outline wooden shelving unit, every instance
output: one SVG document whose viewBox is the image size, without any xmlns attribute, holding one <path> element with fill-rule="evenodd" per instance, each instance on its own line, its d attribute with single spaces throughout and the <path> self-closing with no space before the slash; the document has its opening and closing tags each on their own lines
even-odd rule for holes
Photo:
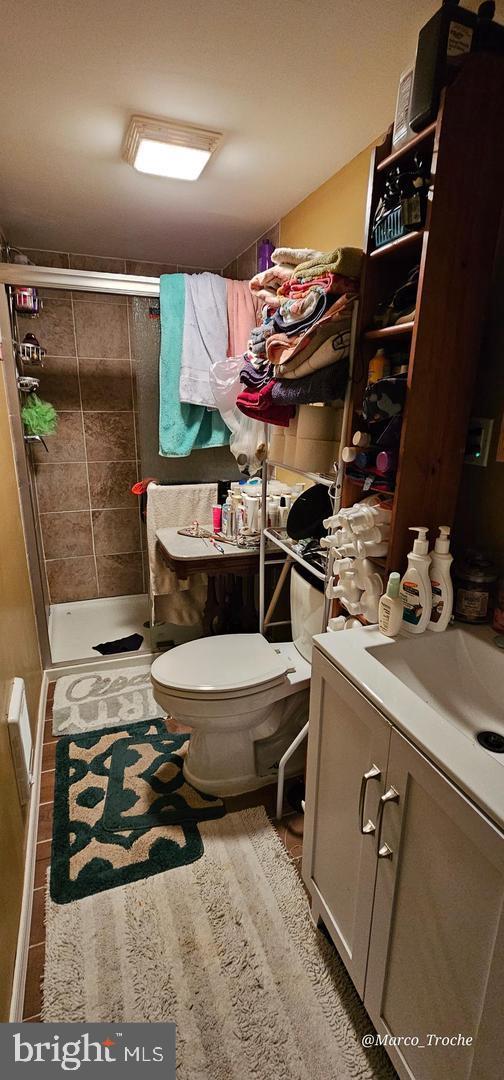
<svg viewBox="0 0 504 1080">
<path fill-rule="evenodd" d="M 392 325 L 387 327 L 371 330 L 364 333 L 365 340 L 376 341 L 381 341 L 392 338 L 403 337 L 411 334 L 414 327 L 414 322 L 412 321 L 398 325 Z"/>
<path fill-rule="evenodd" d="M 359 412 L 367 379 L 367 367 L 377 345 L 403 347 L 409 351 L 407 400 L 403 420 L 399 459 L 394 499 L 389 556 L 381 571 L 403 570 L 411 541 L 408 526 L 425 525 L 434 531 L 440 523 L 453 523 L 474 383 L 476 378 L 504 192 L 504 140 L 502 136 L 502 102 L 504 98 L 504 58 L 491 54 L 474 54 L 468 58 L 454 83 L 444 93 L 436 122 L 392 154 L 391 129 L 372 155 L 367 205 L 364 273 L 362 277 L 352 398 L 346 431 L 346 443 L 361 424 Z M 430 157 L 432 185 L 424 227 L 374 251 L 371 226 L 388 167 L 410 158 L 416 150 Z M 417 263 L 420 270 L 414 323 L 374 330 L 373 317 L 380 303 L 387 300 Z M 362 498 L 362 483 L 345 475 L 343 486 L 343 506 Z"/>
</svg>

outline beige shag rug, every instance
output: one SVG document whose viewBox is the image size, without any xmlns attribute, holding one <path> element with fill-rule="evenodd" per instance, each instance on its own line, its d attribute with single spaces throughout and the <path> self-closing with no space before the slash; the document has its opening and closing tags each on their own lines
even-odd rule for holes
<svg viewBox="0 0 504 1080">
<path fill-rule="evenodd" d="M 47 930 L 42 1019 L 47 1022 L 175 1021 L 177 1028 L 177 1080 L 390 1080 L 396 1075 L 383 1051 L 362 1048 L 361 1038 L 374 1029 L 334 949 L 311 922 L 307 899 L 297 873 L 262 806 L 200 824 L 205 850 L 200 861 L 60 907 L 47 899 Z"/>
</svg>

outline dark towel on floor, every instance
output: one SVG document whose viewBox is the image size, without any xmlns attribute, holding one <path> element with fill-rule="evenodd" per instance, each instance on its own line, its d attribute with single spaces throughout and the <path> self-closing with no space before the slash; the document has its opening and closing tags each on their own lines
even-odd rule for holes
<svg viewBox="0 0 504 1080">
<path fill-rule="evenodd" d="M 318 370 L 299 379 L 281 379 L 275 380 L 271 393 L 271 400 L 278 405 L 296 405 L 316 403 L 326 403 L 338 399 L 344 400 L 349 374 L 349 358 L 344 358 L 329 366 Z"/>
<path fill-rule="evenodd" d="M 141 647 L 144 639 L 142 635 L 136 633 L 123 638 L 93 646 L 93 649 L 104 655 L 135 651 Z"/>
</svg>

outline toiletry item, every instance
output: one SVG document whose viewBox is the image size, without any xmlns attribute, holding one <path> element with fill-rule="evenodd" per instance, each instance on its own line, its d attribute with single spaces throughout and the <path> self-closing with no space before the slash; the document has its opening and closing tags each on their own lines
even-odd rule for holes
<svg viewBox="0 0 504 1080">
<path fill-rule="evenodd" d="M 226 525 L 226 530 L 225 535 L 231 539 L 235 537 L 236 533 L 236 516 L 235 505 L 231 499 L 228 511 Z"/>
<path fill-rule="evenodd" d="M 270 240 L 266 239 L 260 243 L 258 252 L 257 267 L 257 272 L 260 273 L 269 269 L 272 265 L 271 256 L 274 250 L 274 246 Z"/>
<path fill-rule="evenodd" d="M 375 467 L 377 472 L 384 475 L 393 472 L 397 465 L 397 453 L 393 450 L 382 450 L 376 455 Z"/>
<path fill-rule="evenodd" d="M 223 535 L 228 535 L 228 521 L 231 504 L 231 491 L 229 488 L 226 499 L 222 506 L 221 517 L 221 531 Z"/>
<path fill-rule="evenodd" d="M 417 47 L 409 116 L 409 123 L 414 132 L 419 132 L 437 116 L 441 89 L 455 77 L 461 63 L 472 48 L 477 19 L 476 14 L 460 7 L 457 0 L 443 0 L 442 6 L 420 30 Z"/>
<path fill-rule="evenodd" d="M 261 500 L 260 493 L 253 495 L 243 493 L 243 499 L 245 510 L 247 526 L 250 531 L 255 532 L 259 531 L 260 514 Z"/>
<path fill-rule="evenodd" d="M 287 520 L 289 512 L 289 506 L 288 499 L 283 494 L 280 498 L 279 517 L 279 528 L 285 528 L 286 526 Z"/>
<path fill-rule="evenodd" d="M 504 578 L 500 578 L 497 583 L 495 606 L 494 608 L 492 625 L 494 630 L 501 634 L 504 633 Z"/>
<path fill-rule="evenodd" d="M 482 553 L 469 551 L 461 562 L 457 563 L 454 569 L 454 590 L 455 596 L 454 615 L 457 620 L 475 624 L 488 622 L 490 618 L 492 597 L 497 577 L 496 571 L 492 564 Z"/>
<path fill-rule="evenodd" d="M 432 598 L 431 584 L 429 574 L 430 558 L 428 552 L 427 527 L 410 527 L 410 531 L 418 533 L 418 538 L 414 541 L 412 550 L 408 556 L 408 567 L 401 581 L 400 596 L 403 606 L 402 629 L 412 633 L 421 633 L 426 629 L 431 616 Z"/>
<path fill-rule="evenodd" d="M 403 605 L 399 595 L 400 591 L 400 574 L 397 572 L 392 572 L 389 576 L 386 592 L 381 597 L 379 603 L 379 612 L 378 621 L 380 631 L 387 636 L 392 637 L 396 636 L 399 632 L 401 628 L 403 613 Z"/>
<path fill-rule="evenodd" d="M 434 548 L 430 553 L 431 563 L 429 569 L 432 591 L 432 602 L 431 617 L 427 628 L 436 631 L 445 630 L 451 620 L 453 605 L 453 588 L 450 569 L 453 558 L 449 550 L 450 527 L 446 526 L 439 526 L 439 535 L 436 539 Z"/>
<path fill-rule="evenodd" d="M 212 518 L 213 528 L 215 532 L 220 532 L 222 523 L 222 509 L 221 505 L 216 505 L 212 507 Z"/>
<path fill-rule="evenodd" d="M 358 447 L 360 449 L 366 449 L 370 446 L 371 442 L 371 437 L 369 433 L 357 430 L 354 434 L 352 438 L 352 443 L 354 447 Z"/>
<path fill-rule="evenodd" d="M 347 446 L 342 449 L 341 455 L 343 462 L 348 463 L 354 462 L 358 455 L 358 449 L 354 446 Z"/>
<path fill-rule="evenodd" d="M 369 362 L 368 371 L 368 385 L 376 382 L 390 374 L 390 363 L 386 356 L 384 348 L 379 348 Z"/>
</svg>

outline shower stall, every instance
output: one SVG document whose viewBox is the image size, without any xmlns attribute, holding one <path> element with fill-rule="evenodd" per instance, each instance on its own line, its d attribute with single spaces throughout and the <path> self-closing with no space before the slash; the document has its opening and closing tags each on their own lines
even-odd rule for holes
<svg viewBox="0 0 504 1080">
<path fill-rule="evenodd" d="M 139 499 L 130 491 L 134 483 L 144 476 L 175 482 L 203 482 L 236 475 L 236 465 L 227 448 L 198 452 L 197 477 L 193 459 L 164 459 L 158 453 L 159 278 L 6 263 L 0 265 L 0 325 L 5 373 L 33 594 L 44 667 L 59 669 L 101 660 L 95 646 L 136 633 L 144 637 L 140 650 L 122 656 L 146 661 L 153 651 L 149 626 L 148 559 Z M 44 438 L 28 434 L 21 416 L 23 405 L 34 392 L 54 406 L 58 416 L 57 431 Z M 35 312 L 30 311 L 30 293 L 36 297 Z"/>
</svg>

